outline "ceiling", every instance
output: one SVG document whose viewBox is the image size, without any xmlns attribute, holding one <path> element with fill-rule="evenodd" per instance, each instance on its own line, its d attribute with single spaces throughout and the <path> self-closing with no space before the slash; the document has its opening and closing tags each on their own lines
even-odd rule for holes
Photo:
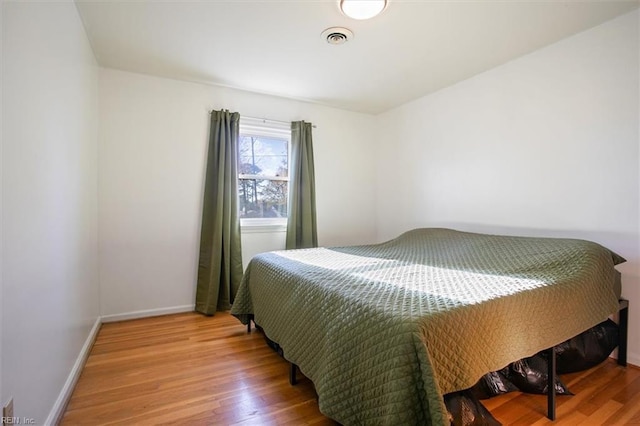
<svg viewBox="0 0 640 426">
<path fill-rule="evenodd" d="M 313 102 L 349 110 L 376 114 L 423 96 L 606 21 L 638 7 L 639 1 L 485 0 L 390 0 L 386 10 L 379 16 L 367 21 L 355 21 L 341 14 L 337 0 L 204 0 L 197 1 L 129 0 L 95 1 L 91 0 L 75 0 L 100 66 L 183 80 L 215 84 Z M 343 45 L 330 45 L 319 36 L 327 27 L 344 26 L 354 32 L 354 38 Z"/>
</svg>

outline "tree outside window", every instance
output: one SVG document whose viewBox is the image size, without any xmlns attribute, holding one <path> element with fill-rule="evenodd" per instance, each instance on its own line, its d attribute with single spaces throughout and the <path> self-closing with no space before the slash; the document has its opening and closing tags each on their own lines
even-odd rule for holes
<svg viewBox="0 0 640 426">
<path fill-rule="evenodd" d="M 289 143 L 287 139 L 268 136 L 240 134 L 238 163 L 239 176 L 239 190 L 240 218 L 287 218 L 288 191 L 288 148 Z"/>
</svg>

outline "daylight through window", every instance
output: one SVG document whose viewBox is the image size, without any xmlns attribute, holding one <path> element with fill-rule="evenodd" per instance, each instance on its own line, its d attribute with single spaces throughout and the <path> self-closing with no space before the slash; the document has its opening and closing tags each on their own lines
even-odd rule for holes
<svg viewBox="0 0 640 426">
<path fill-rule="evenodd" d="M 289 152 L 290 130 L 267 128 L 262 129 L 253 127 L 241 126 L 241 131 L 239 143 L 238 167 L 239 177 L 239 215 L 241 219 L 287 218 L 289 166 Z"/>
</svg>

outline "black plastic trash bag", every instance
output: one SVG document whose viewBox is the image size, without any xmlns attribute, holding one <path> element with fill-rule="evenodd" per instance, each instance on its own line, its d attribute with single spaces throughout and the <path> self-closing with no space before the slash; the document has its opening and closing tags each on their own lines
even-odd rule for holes
<svg viewBox="0 0 640 426">
<path fill-rule="evenodd" d="M 470 390 L 465 390 L 448 394 L 443 397 L 450 416 L 450 424 L 453 426 L 497 426 L 501 425 L 482 404 L 477 398 L 475 398 Z"/>
<path fill-rule="evenodd" d="M 538 354 L 531 357 L 522 359 L 511 364 L 501 371 L 507 379 L 523 392 L 535 394 L 547 394 L 548 388 L 548 365 L 547 360 Z M 556 377 L 555 386 L 556 395 L 573 395 L 557 376 Z"/>
<path fill-rule="evenodd" d="M 506 378 L 502 372 L 498 371 L 496 371 L 485 374 L 471 389 L 472 394 L 477 398 L 481 400 L 486 399 L 513 391 L 518 391 L 518 388 Z"/>
<path fill-rule="evenodd" d="M 560 374 L 576 372 L 586 370 L 597 365 L 606 360 L 614 349 L 618 346 L 619 336 L 618 324 L 609 319 L 573 338 L 566 341 L 555 347 L 556 361 L 556 371 Z"/>
</svg>

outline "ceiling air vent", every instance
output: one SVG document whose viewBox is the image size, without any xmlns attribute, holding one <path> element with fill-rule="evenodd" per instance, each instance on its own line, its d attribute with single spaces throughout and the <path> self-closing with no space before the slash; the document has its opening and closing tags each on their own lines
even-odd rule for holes
<svg viewBox="0 0 640 426">
<path fill-rule="evenodd" d="M 343 44 L 353 38 L 353 33 L 349 30 L 345 28 L 339 27 L 331 27 L 322 32 L 321 36 L 330 44 L 338 45 Z"/>
</svg>

